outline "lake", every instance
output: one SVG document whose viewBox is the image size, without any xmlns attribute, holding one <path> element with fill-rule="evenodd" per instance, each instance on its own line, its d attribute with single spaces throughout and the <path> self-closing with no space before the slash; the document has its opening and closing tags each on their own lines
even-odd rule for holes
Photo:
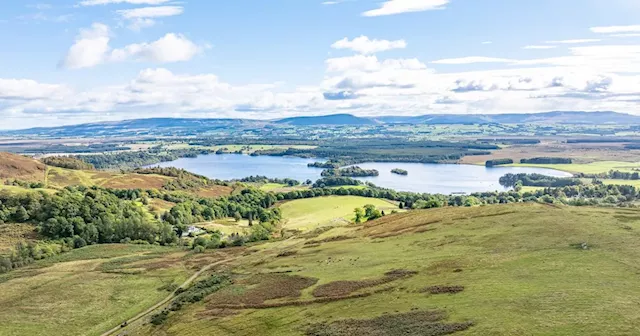
<svg viewBox="0 0 640 336">
<path fill-rule="evenodd" d="M 377 169 L 381 174 L 376 177 L 356 178 L 362 181 L 370 182 L 382 187 L 402 191 L 449 194 L 456 193 L 470 193 L 488 191 L 507 190 L 498 183 L 500 177 L 509 173 L 535 173 L 559 177 L 571 177 L 570 173 L 549 169 L 521 167 L 503 167 L 487 168 L 483 166 L 447 164 L 395 163 L 370 162 L 357 165 L 365 169 Z M 323 169 L 306 167 L 308 163 L 324 160 L 320 159 L 307 159 L 294 157 L 254 156 L 235 154 L 225 154 L 221 155 L 202 155 L 195 158 L 182 158 L 175 161 L 162 163 L 158 166 L 181 168 L 210 178 L 223 180 L 238 179 L 254 175 L 260 175 L 272 178 L 292 178 L 303 182 L 308 179 L 315 181 L 320 178 Z M 409 176 L 396 175 L 390 172 L 394 167 L 409 171 Z"/>
</svg>

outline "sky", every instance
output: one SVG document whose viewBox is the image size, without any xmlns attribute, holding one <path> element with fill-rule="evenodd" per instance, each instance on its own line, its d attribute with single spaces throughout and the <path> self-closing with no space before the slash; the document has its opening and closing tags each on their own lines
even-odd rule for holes
<svg viewBox="0 0 640 336">
<path fill-rule="evenodd" d="M 362 116 L 440 114 L 528 113 L 560 110 L 583 111 L 616 111 L 640 115 L 640 1 L 636 0 L 204 0 L 52 0 L 48 1 L 4 0 L 0 14 L 0 130 L 126 119 L 162 117 L 275 119 L 287 117 L 347 113 Z"/>
</svg>

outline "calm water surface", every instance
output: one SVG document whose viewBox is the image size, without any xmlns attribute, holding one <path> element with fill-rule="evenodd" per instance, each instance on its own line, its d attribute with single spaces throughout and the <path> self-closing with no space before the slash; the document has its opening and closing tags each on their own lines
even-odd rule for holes
<svg viewBox="0 0 640 336">
<path fill-rule="evenodd" d="M 509 173 L 537 173 L 551 176 L 564 177 L 571 177 L 569 173 L 549 169 L 518 167 L 506 167 L 486 168 L 481 166 L 445 164 L 392 163 L 371 162 L 357 165 L 365 169 L 377 169 L 381 174 L 376 177 L 357 178 L 361 180 L 371 182 L 381 187 L 404 191 L 449 194 L 454 193 L 468 193 L 501 190 L 505 190 L 498 182 L 500 177 Z M 323 169 L 306 167 L 308 163 L 323 160 L 319 159 L 307 159 L 292 157 L 253 156 L 234 154 L 205 155 L 194 158 L 184 158 L 170 162 L 161 163 L 160 167 L 177 167 L 211 178 L 226 180 L 237 179 L 253 175 L 261 175 L 273 178 L 292 178 L 303 182 L 309 179 L 313 181 L 318 180 Z M 389 172 L 395 168 L 399 168 L 409 171 L 409 176 L 401 176 Z"/>
</svg>

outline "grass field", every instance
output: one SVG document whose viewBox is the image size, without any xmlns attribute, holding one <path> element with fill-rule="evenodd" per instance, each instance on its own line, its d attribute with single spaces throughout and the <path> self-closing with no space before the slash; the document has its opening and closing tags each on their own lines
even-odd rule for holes
<svg viewBox="0 0 640 336">
<path fill-rule="evenodd" d="M 195 226 L 206 229 L 213 230 L 217 230 L 226 235 L 230 235 L 234 233 L 239 234 L 246 234 L 250 229 L 249 225 L 248 220 L 241 220 L 237 223 L 232 217 L 227 219 L 220 219 L 215 221 L 209 222 L 199 223 L 195 224 Z"/>
<path fill-rule="evenodd" d="M 397 209 L 397 206 L 385 200 L 360 197 L 356 196 L 331 196 L 327 197 L 304 199 L 287 202 L 281 205 L 284 221 L 283 225 L 285 229 L 301 230 L 311 230 L 319 227 L 328 226 L 336 226 L 348 224 L 353 219 L 354 213 L 354 209 L 371 203 L 381 210 L 390 213 L 392 209 Z"/>
<path fill-rule="evenodd" d="M 540 165 L 536 164 L 514 164 L 508 166 L 525 167 L 533 167 L 554 169 L 574 173 L 586 173 L 590 174 L 603 173 L 612 170 L 617 170 L 631 173 L 633 168 L 640 168 L 640 163 L 635 163 L 616 161 L 600 161 L 602 162 L 597 162 L 585 164 L 544 164 Z"/>
<path fill-rule="evenodd" d="M 62 254 L 0 276 L 0 335 L 98 335 L 149 307 L 169 293 L 163 286 L 181 283 L 195 271 L 188 267 L 186 253 L 174 248 L 137 245 L 96 245 Z"/>
<path fill-rule="evenodd" d="M 262 185 L 261 185 L 259 189 L 265 191 L 273 191 L 279 189 L 285 188 L 286 186 L 285 184 L 273 183 L 266 183 Z"/>
<path fill-rule="evenodd" d="M 521 190 L 522 193 L 529 192 L 537 192 L 537 191 L 545 189 L 544 187 L 533 187 L 524 186 Z"/>
<path fill-rule="evenodd" d="M 161 327 L 143 326 L 132 333 L 138 335 L 304 335 L 313 323 L 326 323 L 318 335 L 358 335 L 363 326 L 380 335 L 398 335 L 399 326 L 407 327 L 402 334 L 421 335 L 444 335 L 422 329 L 412 329 L 424 322 L 421 314 L 438 310 L 448 316 L 440 322 L 443 331 L 454 326 L 470 327 L 454 335 L 640 335 L 640 281 L 637 264 L 640 253 L 640 211 L 624 209 L 558 207 L 534 204 L 515 204 L 465 208 L 447 208 L 406 212 L 388 216 L 350 231 L 348 235 L 321 240 L 311 237 L 271 242 L 261 246 L 260 251 L 237 260 L 233 265 L 234 285 L 172 315 Z M 376 317 L 388 323 L 374 323 Z M 389 327 L 397 332 L 385 332 Z"/>
</svg>

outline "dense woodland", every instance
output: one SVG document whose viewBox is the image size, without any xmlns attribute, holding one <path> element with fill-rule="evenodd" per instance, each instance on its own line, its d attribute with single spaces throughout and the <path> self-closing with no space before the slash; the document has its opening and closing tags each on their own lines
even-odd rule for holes
<svg viewBox="0 0 640 336">
<path fill-rule="evenodd" d="M 147 151 L 139 151 L 123 152 L 104 154 L 100 154 L 76 156 L 76 158 L 92 165 L 97 169 L 111 169 L 134 168 L 155 164 L 163 162 L 173 161 L 183 157 L 196 157 L 197 155 L 212 154 L 209 150 L 190 149 L 178 150 L 163 150 L 160 148 L 154 148 Z"/>
<path fill-rule="evenodd" d="M 490 160 L 486 161 L 485 166 L 488 167 L 493 167 L 495 166 L 512 164 L 515 162 L 511 159 L 496 159 L 494 160 Z"/>
<path fill-rule="evenodd" d="M 552 157 L 536 157 L 538 158 L 522 159 L 520 161 L 521 164 L 570 164 L 572 163 L 572 159 L 568 158 Z"/>
<path fill-rule="evenodd" d="M 80 170 L 93 170 L 96 168 L 91 164 L 86 162 L 70 156 L 52 156 L 46 157 L 40 160 L 47 165 L 57 167 L 69 169 Z"/>
</svg>

